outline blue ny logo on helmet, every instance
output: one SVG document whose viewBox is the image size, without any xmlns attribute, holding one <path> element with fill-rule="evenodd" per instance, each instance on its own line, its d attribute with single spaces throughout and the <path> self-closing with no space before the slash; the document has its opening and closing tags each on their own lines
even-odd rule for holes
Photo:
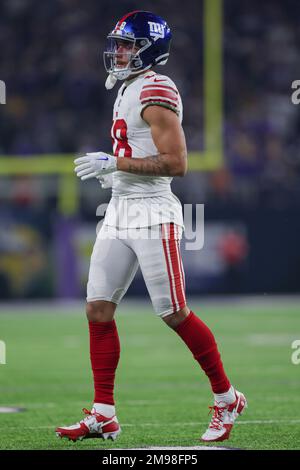
<svg viewBox="0 0 300 470">
<path fill-rule="evenodd" d="M 168 59 L 172 35 L 169 27 L 164 19 L 150 12 L 137 10 L 127 14 L 117 22 L 116 26 L 109 34 L 107 38 L 107 46 L 104 55 L 104 62 L 106 70 L 110 74 L 116 79 L 122 80 L 146 70 L 153 66 L 166 64 Z"/>
</svg>

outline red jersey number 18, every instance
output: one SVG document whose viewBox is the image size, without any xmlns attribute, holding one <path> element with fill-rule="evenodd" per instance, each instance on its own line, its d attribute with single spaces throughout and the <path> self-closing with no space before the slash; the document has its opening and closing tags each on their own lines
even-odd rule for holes
<svg viewBox="0 0 300 470">
<path fill-rule="evenodd" d="M 125 157 L 129 158 L 132 157 L 132 149 L 128 143 L 127 132 L 127 125 L 124 119 L 118 119 L 113 122 L 111 133 L 113 144 L 113 152 L 114 156 L 119 157 Z"/>
</svg>

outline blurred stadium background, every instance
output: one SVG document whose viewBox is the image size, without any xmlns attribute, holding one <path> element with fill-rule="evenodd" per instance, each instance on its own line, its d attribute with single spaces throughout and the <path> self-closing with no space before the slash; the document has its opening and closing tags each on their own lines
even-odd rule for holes
<svg viewBox="0 0 300 470">
<path fill-rule="evenodd" d="M 138 4 L 138 8 L 153 9 L 167 18 L 174 32 L 171 57 L 165 71 L 177 84 L 184 100 L 184 126 L 190 155 L 190 172 L 185 179 L 175 179 L 172 187 L 183 203 L 205 204 L 205 247 L 197 255 L 187 252 L 184 257 L 189 294 L 218 293 L 296 293 L 300 288 L 299 208 L 300 204 L 299 108 L 291 102 L 291 84 L 297 77 L 300 38 L 298 20 L 300 5 L 298 1 L 240 2 L 236 0 L 188 1 L 183 15 L 181 4 L 166 0 L 159 5 L 145 1 Z M 59 0 L 43 3 L 33 0 L 2 0 L 0 8 L 0 37 L 3 45 L 0 60 L 0 77 L 7 85 L 7 103 L 0 106 L 0 299 L 65 298 L 80 298 L 84 295 L 90 253 L 95 236 L 96 207 L 110 198 L 110 191 L 102 191 L 97 183 L 80 184 L 73 175 L 72 158 L 76 153 L 96 149 L 111 151 L 110 131 L 112 104 L 117 91 L 107 92 L 104 87 L 105 73 L 101 56 L 106 35 L 117 17 L 137 6 L 135 1 L 99 1 Z M 130 295 L 146 295 L 139 276 L 130 291 Z"/>
<path fill-rule="evenodd" d="M 176 179 L 172 187 L 183 203 L 205 204 L 205 248 L 196 255 L 184 255 L 189 294 L 218 293 L 296 293 L 300 287 L 299 207 L 300 203 L 299 108 L 291 102 L 291 83 L 297 78 L 300 36 L 298 24 L 299 2 L 274 0 L 269 2 L 226 0 L 199 1 L 187 0 L 183 15 L 181 4 L 166 0 L 160 4 L 145 1 L 139 2 L 138 8 L 153 9 L 167 18 L 174 32 L 171 57 L 165 71 L 177 84 L 184 100 L 184 125 L 190 157 L 190 173 L 183 179 Z M 3 45 L 0 60 L 0 79 L 6 83 L 7 103 L 0 106 L 0 299 L 65 298 L 81 298 L 84 294 L 90 253 L 95 236 L 96 206 L 109 199 L 110 191 L 102 191 L 95 181 L 81 185 L 73 176 L 72 158 L 76 153 L 96 149 L 111 151 L 110 130 L 112 106 L 116 91 L 108 92 L 104 89 L 105 74 L 101 56 L 106 34 L 119 16 L 138 5 L 135 1 L 99 1 L 59 0 L 43 3 L 33 0 L 2 0 L 0 7 L 0 37 Z M 139 276 L 130 291 L 130 295 L 146 295 Z"/>
<path fill-rule="evenodd" d="M 274 404 L 280 408 L 276 417 L 295 417 L 291 408 L 299 382 L 295 377 L 296 368 L 290 364 L 290 343 L 300 335 L 298 296 L 291 307 L 283 302 L 273 318 L 274 294 L 300 294 L 300 108 L 291 102 L 292 82 L 300 77 L 299 63 L 300 41 L 300 4 L 298 0 L 247 1 L 227 0 L 144 1 L 76 0 L 0 0 L 0 79 L 6 83 L 6 104 L 0 105 L 0 309 L 3 314 L 0 338 L 10 342 L 12 369 L 6 365 L 2 398 L 8 404 L 29 405 L 41 401 L 47 391 L 51 404 L 62 394 L 66 373 L 70 387 L 78 376 L 77 363 L 65 358 L 59 367 L 62 348 L 71 348 L 82 367 L 88 367 L 87 344 L 76 343 L 84 327 L 84 320 L 74 319 L 76 341 L 58 344 L 67 336 L 71 324 L 45 307 L 48 314 L 39 318 L 34 314 L 23 319 L 11 312 L 30 311 L 35 301 L 81 301 L 75 308 L 76 312 L 83 309 L 89 260 L 96 233 L 96 207 L 110 198 L 110 191 L 101 190 L 97 182 L 80 183 L 73 174 L 74 154 L 91 150 L 111 151 L 110 131 L 112 108 L 117 88 L 108 93 L 103 86 L 106 76 L 102 62 L 102 52 L 106 36 L 118 18 L 128 11 L 139 9 L 152 10 L 166 18 L 174 33 L 170 59 L 166 67 L 157 70 L 170 75 L 177 85 L 184 101 L 184 126 L 190 158 L 190 170 L 185 178 L 173 180 L 173 190 L 183 203 L 205 204 L 205 244 L 199 252 L 183 250 L 189 298 L 198 303 L 197 296 L 268 294 L 270 301 L 267 308 L 255 297 L 250 307 L 230 308 L 236 304 L 232 296 L 222 315 L 220 303 L 208 316 L 225 341 L 223 346 L 231 367 L 237 371 L 235 379 L 255 395 L 260 376 L 265 383 L 264 393 L 270 395 L 270 408 L 266 414 L 264 403 L 256 412 L 255 419 L 273 418 Z M 147 292 L 139 274 L 128 292 L 128 298 L 147 299 Z M 236 362 L 237 352 L 247 344 L 248 372 Z M 87 399 L 91 384 L 77 388 L 76 404 Z M 70 396 L 65 406 L 70 419 L 74 419 L 74 408 Z M 49 377 L 40 367 L 38 355 L 47 359 Z M 21 375 L 19 359 L 24 353 L 28 360 Z M 12 429 L 10 442 L 3 448 L 13 448 L 16 431 Z M 59 424 L 49 412 L 49 429 Z M 37 345 L 39 353 L 22 338 L 23 327 L 27 340 Z M 146 341 L 142 351 L 146 356 L 153 343 Z M 258 430 L 255 447 L 264 445 Z M 286 433 L 285 447 L 291 446 L 292 438 Z M 24 443 L 20 437 L 21 447 L 30 448 L 30 439 Z M 54 359 L 59 372 L 49 371 Z M 271 432 L 268 449 L 273 447 L 274 436 Z M 40 447 L 49 445 L 49 439 L 44 437 Z M 16 377 L 24 388 L 17 392 Z M 243 342 L 248 334 L 253 336 L 250 343 Z M 43 390 L 43 381 L 53 385 Z M 34 418 L 39 422 L 36 403 Z M 148 330 L 157 333 L 153 323 Z M 121 329 L 126 327 L 120 316 Z M 58 418 L 65 419 L 61 409 Z M 245 316 L 237 320 L 242 311 Z"/>
</svg>

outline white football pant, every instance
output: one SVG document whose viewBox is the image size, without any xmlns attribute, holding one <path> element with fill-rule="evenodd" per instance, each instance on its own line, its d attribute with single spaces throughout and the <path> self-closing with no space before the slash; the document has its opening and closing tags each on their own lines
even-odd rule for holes
<svg viewBox="0 0 300 470">
<path fill-rule="evenodd" d="M 91 259 L 87 289 L 87 301 L 104 300 L 119 304 L 130 285 L 139 266 L 146 284 L 156 314 L 163 317 L 181 309 L 186 305 L 185 292 L 185 279 L 180 250 L 180 241 L 182 237 L 182 228 L 172 223 L 166 223 L 150 227 L 125 229 L 103 225 L 97 236 Z"/>
</svg>

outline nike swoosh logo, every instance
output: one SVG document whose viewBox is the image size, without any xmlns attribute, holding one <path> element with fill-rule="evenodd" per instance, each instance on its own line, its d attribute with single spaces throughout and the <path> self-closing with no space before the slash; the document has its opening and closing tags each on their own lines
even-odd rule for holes
<svg viewBox="0 0 300 470">
<path fill-rule="evenodd" d="M 109 157 L 99 157 L 101 158 L 97 158 L 97 160 L 102 160 L 100 161 L 106 160 L 107 162 L 108 158 Z"/>
</svg>

